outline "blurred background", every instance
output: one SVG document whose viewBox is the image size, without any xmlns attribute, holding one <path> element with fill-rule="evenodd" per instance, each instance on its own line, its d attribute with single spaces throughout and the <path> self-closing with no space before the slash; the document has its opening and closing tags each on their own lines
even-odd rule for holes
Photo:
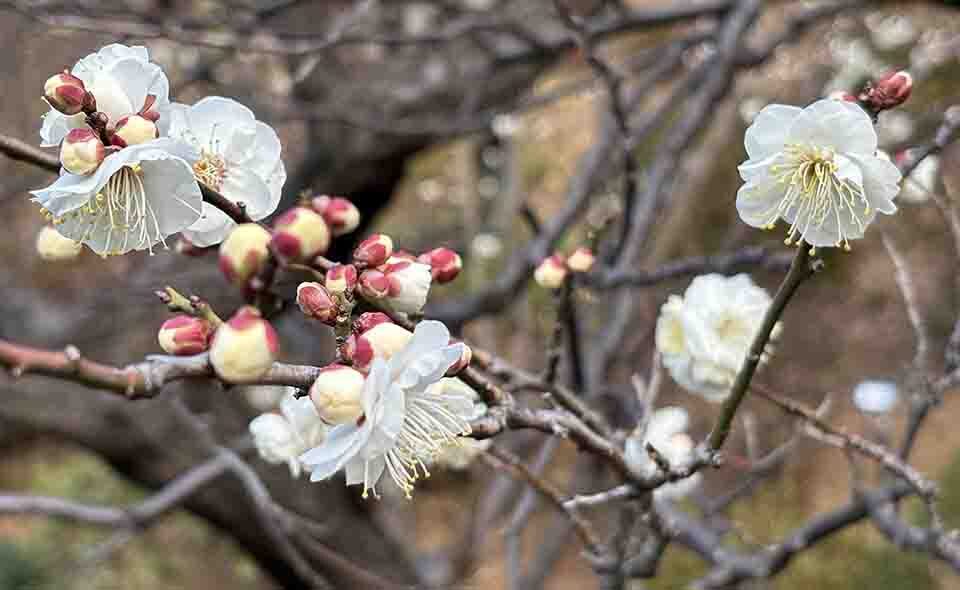
<svg viewBox="0 0 960 590">
<path fill-rule="evenodd" d="M 38 144 L 44 79 L 107 43 L 144 44 L 169 75 L 172 99 L 188 103 L 212 93 L 236 98 L 279 130 L 287 169 L 286 204 L 306 190 L 350 197 L 363 212 L 365 228 L 385 231 L 410 252 L 445 244 L 463 254 L 465 271 L 456 282 L 433 290 L 431 314 L 462 330 L 466 338 L 531 371 L 539 370 L 556 314 L 550 297 L 525 281 L 479 306 L 474 298 L 499 284 L 534 235 L 532 228 L 562 212 L 592 156 L 611 161 L 610 170 L 591 179 L 590 200 L 557 247 L 568 251 L 623 214 L 616 152 L 601 150 L 608 97 L 548 2 L 496 0 L 286 2 L 135 0 L 120 2 L 0 2 L 1 133 Z M 756 63 L 743 66 L 726 96 L 709 103 L 701 136 L 682 151 L 667 203 L 636 267 L 651 270 L 670 260 L 757 245 L 777 247 L 782 239 L 742 225 L 733 206 L 745 127 L 771 101 L 803 105 L 836 90 L 854 91 L 886 71 L 909 68 L 916 82 L 906 106 L 883 114 L 877 124 L 881 147 L 893 155 L 931 140 L 946 108 L 960 102 L 960 11 L 945 2 L 865 2 L 815 21 Z M 255 458 L 248 457 L 279 503 L 325 524 L 322 545 L 401 584 L 426 580 L 444 587 L 507 588 L 505 572 L 517 556 L 532 569 L 522 588 L 579 588 L 596 583 L 571 532 L 547 507 L 534 505 L 526 528 L 510 527 L 522 490 L 481 461 L 435 472 L 411 502 L 392 497 L 366 503 L 337 481 L 311 485 Z M 72 343 L 93 359 L 124 365 L 158 350 L 155 331 L 167 314 L 152 293 L 167 284 L 204 297 L 225 314 L 243 302 L 220 278 L 214 254 L 191 258 L 170 251 L 102 260 L 88 251 L 69 264 L 43 262 L 33 247 L 43 220 L 26 193 L 51 181 L 49 173 L 0 158 L 0 254 L 0 334 L 5 339 L 56 349 Z M 250 503 L 238 483 L 225 476 L 190 499 L 186 508 L 113 547 L 110 531 L 46 518 L 0 517 L 0 590 L 145 590 L 229 587 L 244 590 L 304 587 L 257 528 Z M 68 384 L 32 377 L 17 381 L 0 376 L 0 490 L 61 496 L 94 503 L 130 504 L 206 456 L 162 399 L 128 402 Z M 913 334 L 878 231 L 872 231 L 847 255 L 832 257 L 824 275 L 806 287 L 786 315 L 776 355 L 759 378 L 814 406 L 832 392 L 830 422 L 881 440 L 897 440 L 908 404 L 903 398 L 884 416 L 859 411 L 850 394 L 865 379 L 890 380 L 902 390 L 914 349 Z M 715 1 L 580 0 L 566 4 L 586 22 L 608 26 L 600 52 L 641 99 L 634 116 L 655 112 L 659 119 L 632 149 L 641 189 L 680 116 L 683 75 L 709 63 L 715 47 L 704 42 L 722 12 L 650 26 L 609 26 L 625 14 L 729 4 Z M 940 351 L 953 327 L 957 303 L 955 247 L 933 198 L 960 199 L 959 151 L 951 148 L 923 163 L 905 182 L 898 215 L 877 222 L 905 254 L 918 290 L 919 306 Z M 750 493 L 714 515 L 735 547 L 762 547 L 817 513 L 844 503 L 851 494 L 845 455 L 801 437 Z M 611 316 L 613 291 L 585 288 L 576 293 L 584 355 L 603 349 L 607 325 L 619 325 L 618 343 L 586 377 L 593 400 L 625 429 L 633 426 L 631 376 L 650 374 L 655 317 L 667 295 L 685 290 L 689 276 L 630 290 L 629 314 Z M 863 523 L 806 552 L 774 580 L 752 582 L 751 589 L 960 588 L 950 569 L 892 545 Z M 764 402 L 750 400 L 744 412 L 753 427 L 738 427 L 725 468 L 711 472 L 683 509 L 702 512 L 745 477 L 742 465 L 793 437 L 793 423 Z M 960 401 L 948 396 L 924 427 L 912 463 L 942 485 L 944 516 L 960 527 L 960 432 L 953 423 Z M 272 393 L 182 383 L 169 389 L 207 419 L 219 440 L 236 440 Z M 570 493 L 602 490 L 613 479 L 566 443 L 543 445 L 540 435 L 510 432 L 501 442 L 526 458 L 549 457 L 545 476 Z M 291 312 L 275 319 L 287 360 L 321 364 L 331 358 L 332 335 Z M 655 580 L 634 583 L 636 588 L 680 588 L 705 567 L 682 548 L 670 546 Z M 791 16 L 817 3 L 768 1 L 746 41 L 756 48 L 780 34 Z M 684 392 L 665 375 L 660 401 L 689 409 L 697 436 L 707 431 L 717 408 Z M 654 51 L 683 40 L 673 74 L 644 82 L 664 62 Z M 781 270 L 751 270 L 756 282 L 775 289 Z M 331 257 L 350 251 L 349 239 L 342 239 Z M 905 515 L 923 515 L 918 506 L 905 504 Z M 596 515 L 612 527 L 617 513 Z"/>
</svg>

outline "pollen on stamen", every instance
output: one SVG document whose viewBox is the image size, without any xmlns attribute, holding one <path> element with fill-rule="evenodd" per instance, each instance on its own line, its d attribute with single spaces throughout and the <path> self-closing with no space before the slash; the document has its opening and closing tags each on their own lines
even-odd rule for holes
<svg viewBox="0 0 960 590">
<path fill-rule="evenodd" d="M 193 165 L 194 174 L 197 180 L 217 191 L 221 190 L 226 174 L 226 162 L 222 157 L 211 151 L 206 150 L 202 150 L 200 158 Z"/>
</svg>

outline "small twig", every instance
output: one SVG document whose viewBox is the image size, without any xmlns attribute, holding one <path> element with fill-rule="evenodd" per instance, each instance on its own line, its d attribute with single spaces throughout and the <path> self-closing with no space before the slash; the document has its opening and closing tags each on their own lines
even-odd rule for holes
<svg viewBox="0 0 960 590">
<path fill-rule="evenodd" d="M 915 334 L 916 348 L 912 365 L 914 369 L 923 372 L 927 366 L 930 339 L 928 326 L 920 313 L 917 298 L 917 293 L 911 277 L 907 269 L 907 264 L 903 256 L 887 233 L 883 232 L 880 237 L 894 267 L 894 277 L 904 301 L 908 317 Z"/>
<path fill-rule="evenodd" d="M 634 498 L 639 497 L 640 493 L 635 487 L 629 484 L 623 484 L 614 488 L 598 493 L 586 495 L 576 495 L 569 499 L 564 501 L 564 507 L 568 509 L 578 509 L 582 507 L 594 507 L 618 500 Z"/>
<path fill-rule="evenodd" d="M 205 319 L 215 327 L 219 327 L 224 321 L 216 314 L 208 303 L 196 296 L 185 297 L 172 287 L 168 286 L 161 291 L 157 291 L 156 294 L 164 304 L 165 303 L 170 311 L 178 311 Z"/>
</svg>

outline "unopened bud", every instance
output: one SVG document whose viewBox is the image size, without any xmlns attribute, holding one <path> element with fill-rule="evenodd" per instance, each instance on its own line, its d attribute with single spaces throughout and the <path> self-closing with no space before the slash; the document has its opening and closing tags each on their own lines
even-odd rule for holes
<svg viewBox="0 0 960 590">
<path fill-rule="evenodd" d="M 387 314 L 380 312 L 366 312 L 359 315 L 353 322 L 353 332 L 356 334 L 363 334 L 379 324 L 386 323 L 393 323 L 392 319 Z"/>
<path fill-rule="evenodd" d="M 899 71 L 885 75 L 863 93 L 861 100 L 876 112 L 896 107 L 904 103 L 910 96 L 913 83 L 912 76 L 906 71 Z"/>
<path fill-rule="evenodd" d="M 534 278 L 538 285 L 547 289 L 559 289 L 563 284 L 567 274 L 567 270 L 564 259 L 558 255 L 551 255 L 539 264 L 534 273 Z"/>
<path fill-rule="evenodd" d="M 210 362 L 216 373 L 224 380 L 230 383 L 248 382 L 263 376 L 271 368 L 278 350 L 277 334 L 269 323 L 261 317 L 259 310 L 251 306 L 245 306 L 216 330 L 210 349 Z"/>
<path fill-rule="evenodd" d="M 470 347 L 465 344 L 461 343 L 462 348 L 460 357 L 454 364 L 450 366 L 446 373 L 447 376 L 453 376 L 458 374 L 466 368 L 470 363 L 472 359 L 472 351 Z"/>
<path fill-rule="evenodd" d="M 307 316 L 329 325 L 335 325 L 339 310 L 337 303 L 326 288 L 318 282 L 302 282 L 297 289 L 296 300 L 302 312 Z"/>
<path fill-rule="evenodd" d="M 336 264 L 327 271 L 325 278 L 325 287 L 332 293 L 342 294 L 349 291 L 352 292 L 356 286 L 358 281 L 358 273 L 356 267 L 352 265 Z"/>
<path fill-rule="evenodd" d="M 363 414 L 363 390 L 365 378 L 362 373 L 348 366 L 335 364 L 324 367 L 310 388 L 309 395 L 321 419 L 325 422 L 332 425 L 356 422 Z"/>
<path fill-rule="evenodd" d="M 334 237 L 338 237 L 354 231 L 359 225 L 361 219 L 359 211 L 354 204 L 345 198 L 323 195 L 312 199 L 311 205 L 316 212 L 321 215 L 328 224 Z"/>
<path fill-rule="evenodd" d="M 362 334 L 355 334 L 350 337 L 344 351 L 344 356 L 352 361 L 354 367 L 361 371 L 368 371 L 375 357 L 387 360 L 406 346 L 414 334 L 395 323 L 380 323 Z"/>
<path fill-rule="evenodd" d="M 128 115 L 119 119 L 110 138 L 111 143 L 115 146 L 122 148 L 149 142 L 159 137 L 159 130 L 156 124 L 152 121 L 140 115 Z"/>
<path fill-rule="evenodd" d="M 36 243 L 36 248 L 39 255 L 43 260 L 50 261 L 63 261 L 75 259 L 80 253 L 82 248 L 82 243 L 73 240 L 62 235 L 53 227 L 46 226 L 40 230 L 37 236 Z"/>
<path fill-rule="evenodd" d="M 387 260 L 386 264 L 390 264 L 399 262 L 404 261 L 408 261 L 413 262 L 417 261 L 417 257 L 411 253 L 405 250 L 395 250 L 392 254 L 388 260 Z"/>
<path fill-rule="evenodd" d="M 429 251 L 419 256 L 418 261 L 430 266 L 433 279 L 440 284 L 448 283 L 456 278 L 462 269 L 462 259 L 456 252 L 448 248 L 441 247 Z"/>
<path fill-rule="evenodd" d="M 361 242 L 355 250 L 353 254 L 353 259 L 357 266 L 368 267 L 375 267 L 384 264 L 390 257 L 393 251 L 393 242 L 389 235 L 383 234 L 373 234 Z"/>
<path fill-rule="evenodd" d="M 325 252 L 330 244 L 330 231 L 325 221 L 320 215 L 305 207 L 296 207 L 289 210 L 279 217 L 274 224 L 274 232 L 272 246 L 275 252 L 281 257 L 287 260 L 298 261 L 305 261 Z"/>
<path fill-rule="evenodd" d="M 431 269 L 428 265 L 417 262 L 403 260 L 379 267 L 379 272 L 385 276 L 387 287 L 387 293 L 381 297 L 388 307 L 395 311 L 403 313 L 417 313 L 421 312 L 427 300 L 432 281 Z M 363 275 L 361 275 L 361 290 L 363 293 Z M 380 281 L 371 281 L 375 286 L 379 286 Z M 364 273 L 377 273 L 378 271 L 364 271 Z"/>
<path fill-rule="evenodd" d="M 162 324 L 158 334 L 158 341 L 162 349 L 168 354 L 181 356 L 198 354 L 208 350 L 214 330 L 210 322 L 201 318 L 184 315 L 178 315 L 169 319 Z"/>
<path fill-rule="evenodd" d="M 61 163 L 68 172 L 79 175 L 88 175 L 95 171 L 106 156 L 106 149 L 95 132 L 86 127 L 73 129 L 69 132 L 61 143 L 60 156 Z"/>
<path fill-rule="evenodd" d="M 377 270 L 365 270 L 360 275 L 358 284 L 360 293 L 365 297 L 369 299 L 382 299 L 386 297 L 390 294 L 390 281 L 386 274 Z"/>
<path fill-rule="evenodd" d="M 265 228 L 253 223 L 241 224 L 234 228 L 225 240 L 221 243 L 219 251 L 219 263 L 221 270 L 229 282 L 239 285 L 243 285 L 262 269 L 269 256 L 269 245 L 271 241 L 271 235 Z"/>
<path fill-rule="evenodd" d="M 75 115 L 83 110 L 85 99 L 87 93 L 83 81 L 64 70 L 64 71 L 48 78 L 44 85 L 44 98 L 52 108 L 66 115 Z"/>
<path fill-rule="evenodd" d="M 588 272 L 593 266 L 595 261 L 595 257 L 592 251 L 586 247 L 579 247 L 567 258 L 566 263 L 567 267 L 573 272 L 584 273 Z"/>
</svg>

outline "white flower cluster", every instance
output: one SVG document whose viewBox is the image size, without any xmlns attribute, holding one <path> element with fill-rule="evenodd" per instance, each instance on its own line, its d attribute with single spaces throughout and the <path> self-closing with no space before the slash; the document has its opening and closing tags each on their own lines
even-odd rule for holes
<svg viewBox="0 0 960 590">
<path fill-rule="evenodd" d="M 152 249 L 171 235 L 180 232 L 198 246 L 210 246 L 222 240 L 233 226 L 233 220 L 203 201 L 198 180 L 236 203 L 242 203 L 253 220 L 262 218 L 275 210 L 286 175 L 280 156 L 280 142 L 274 130 L 256 119 L 250 110 L 229 98 L 207 97 L 190 106 L 169 102 L 169 83 L 162 69 L 150 60 L 145 47 L 112 44 L 80 60 L 70 71 L 51 77 L 45 86 L 45 97 L 52 108 L 45 114 L 40 132 L 43 146 L 60 146 L 62 167 L 59 178 L 51 186 L 31 192 L 46 216 L 63 236 L 85 244 L 102 256 Z"/>
</svg>

